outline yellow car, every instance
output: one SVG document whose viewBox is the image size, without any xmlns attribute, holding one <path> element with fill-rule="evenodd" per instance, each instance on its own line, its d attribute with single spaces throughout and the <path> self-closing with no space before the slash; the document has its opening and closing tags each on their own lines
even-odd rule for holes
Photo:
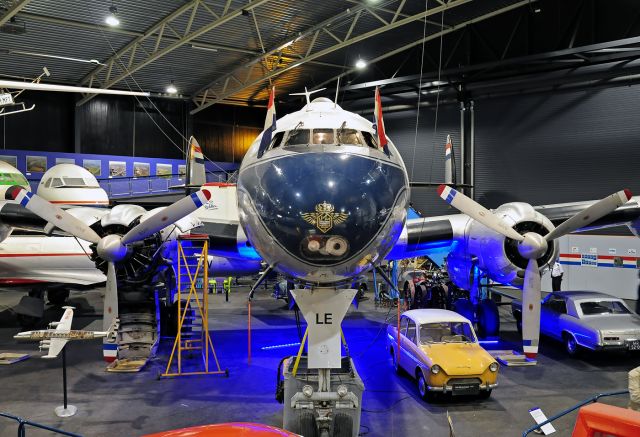
<svg viewBox="0 0 640 437">
<path fill-rule="evenodd" d="M 472 325 L 469 320 L 455 312 L 439 309 L 417 309 L 404 312 L 401 316 L 400 325 L 400 354 L 397 353 L 398 334 L 396 326 L 391 324 L 387 328 L 387 339 L 394 366 L 396 371 L 404 370 L 416 378 L 420 394 L 425 400 L 429 400 L 437 393 L 450 393 L 454 395 L 477 395 L 488 399 L 493 388 L 497 387 L 497 378 L 499 365 L 493 357 L 479 345 Z"/>
</svg>

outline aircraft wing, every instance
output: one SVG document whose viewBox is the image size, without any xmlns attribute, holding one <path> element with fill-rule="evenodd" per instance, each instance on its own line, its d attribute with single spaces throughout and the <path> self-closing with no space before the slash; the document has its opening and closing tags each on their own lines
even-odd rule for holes
<svg viewBox="0 0 640 437">
<path fill-rule="evenodd" d="M 71 307 L 67 307 L 62 317 L 56 327 L 57 332 L 58 331 L 68 331 L 72 328 L 71 327 L 73 316 L 73 310 Z"/>
<path fill-rule="evenodd" d="M 50 340 L 49 348 L 46 356 L 45 354 L 42 358 L 52 359 L 57 357 L 64 347 L 68 341 L 68 339 L 54 338 Z"/>
<path fill-rule="evenodd" d="M 391 260 L 446 253 L 452 249 L 457 239 L 461 238 L 472 219 L 463 213 L 450 215 L 411 219 L 407 220 L 406 225 L 398 242 L 387 258 Z M 580 228 L 578 232 L 625 225 L 636 235 L 640 235 L 640 196 L 633 196 L 630 201 L 608 214 L 585 227 Z M 545 205 L 533 207 L 535 210 L 547 218 L 556 226 L 595 203 L 595 201 Z"/>
</svg>

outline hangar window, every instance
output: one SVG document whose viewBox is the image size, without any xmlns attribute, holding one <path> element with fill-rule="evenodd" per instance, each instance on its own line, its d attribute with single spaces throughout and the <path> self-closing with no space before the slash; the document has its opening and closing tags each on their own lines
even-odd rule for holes
<svg viewBox="0 0 640 437">
<path fill-rule="evenodd" d="M 313 129 L 313 144 L 334 144 L 334 129 Z"/>
<path fill-rule="evenodd" d="M 300 130 L 295 130 L 289 133 L 289 137 L 288 137 L 286 145 L 308 145 L 310 138 L 310 130 L 306 129 Z"/>
</svg>

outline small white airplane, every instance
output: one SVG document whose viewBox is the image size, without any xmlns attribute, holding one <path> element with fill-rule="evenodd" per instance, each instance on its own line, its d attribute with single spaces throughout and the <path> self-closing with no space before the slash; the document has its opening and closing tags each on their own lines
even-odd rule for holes
<svg viewBox="0 0 640 437">
<path fill-rule="evenodd" d="M 74 164 L 63 163 L 55 165 L 44 173 L 37 188 L 37 194 L 51 203 L 64 206 L 80 206 L 107 207 L 109 204 L 109 199 L 105 190 L 101 187 L 93 174 L 84 168 Z"/>
<path fill-rule="evenodd" d="M 72 330 L 71 327 L 73 316 L 73 307 L 65 306 L 65 311 L 59 322 L 53 322 L 48 326 L 55 329 L 38 330 L 21 332 L 14 336 L 15 339 L 21 341 L 40 341 L 40 350 L 48 350 L 47 354 L 42 357 L 47 359 L 56 358 L 68 341 L 85 340 L 91 340 L 101 338 L 107 338 L 107 342 L 115 343 L 115 334 L 118 322 L 115 318 L 107 331 L 98 331 Z"/>
</svg>

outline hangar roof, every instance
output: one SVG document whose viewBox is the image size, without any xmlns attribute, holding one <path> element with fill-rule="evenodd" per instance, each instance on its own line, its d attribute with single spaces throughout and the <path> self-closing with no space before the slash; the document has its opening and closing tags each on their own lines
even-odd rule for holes
<svg viewBox="0 0 640 437">
<path fill-rule="evenodd" d="M 342 77 L 343 88 L 374 79 L 400 79 L 421 71 L 433 73 L 448 66 L 463 67 L 489 61 L 499 62 L 517 56 L 637 34 L 639 7 L 631 1 L 617 0 L 616 7 L 578 0 L 559 2 L 548 0 L 433 0 L 425 1 L 387 0 L 159 0 L 0 0 L 0 52 L 0 76 L 34 78 L 46 65 L 52 74 L 48 82 L 123 89 L 138 89 L 163 94 L 167 85 L 173 80 L 180 96 L 194 100 L 194 113 L 217 103 L 264 105 L 270 85 L 275 85 L 281 96 L 305 87 L 334 86 L 338 77 Z M 427 85 L 414 77 L 397 83 L 394 92 L 414 92 Z M 104 22 L 111 6 L 116 6 L 120 25 L 112 28 Z M 371 65 L 364 71 L 353 66 L 357 59 L 365 60 Z M 603 32 L 596 22 L 614 22 Z M 84 96 L 79 103 L 85 103 L 92 96 Z M 613 26 L 619 34 L 608 32 Z"/>
</svg>

